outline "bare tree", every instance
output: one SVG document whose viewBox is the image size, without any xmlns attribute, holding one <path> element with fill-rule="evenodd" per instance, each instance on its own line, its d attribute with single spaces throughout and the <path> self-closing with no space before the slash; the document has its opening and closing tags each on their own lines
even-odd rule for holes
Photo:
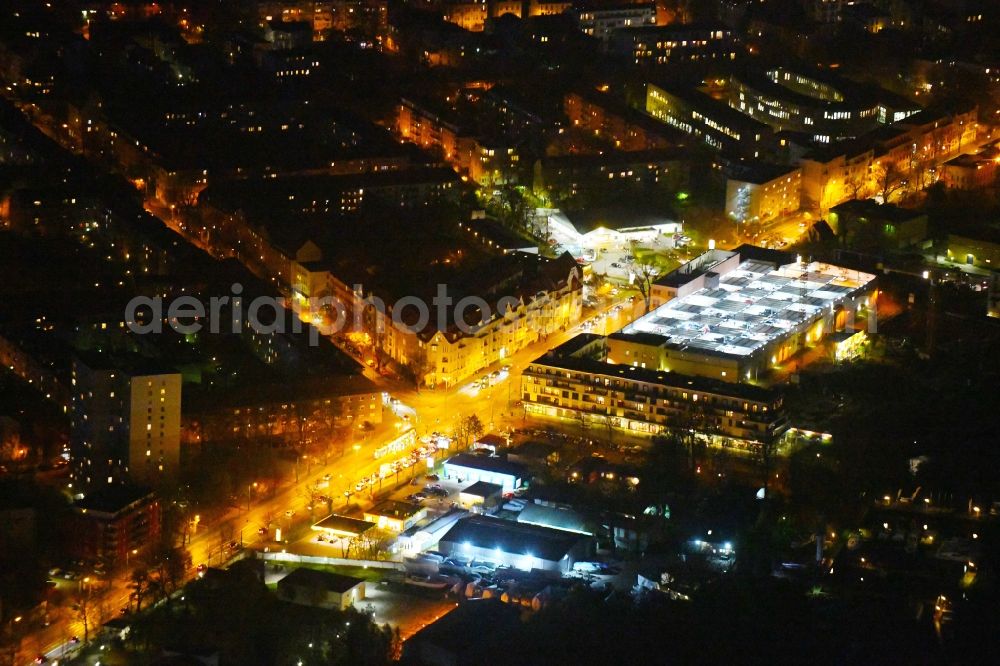
<svg viewBox="0 0 1000 666">
<path fill-rule="evenodd" d="M 356 554 L 361 559 L 377 560 L 378 559 L 387 559 L 389 546 L 395 538 L 394 534 L 386 530 L 377 528 L 372 528 L 352 540 L 356 548 Z"/>
<path fill-rule="evenodd" d="M 850 194 L 850 198 L 853 200 L 859 200 L 865 198 L 864 195 L 869 189 L 869 182 L 864 178 L 854 175 L 845 180 L 845 187 Z"/>
<path fill-rule="evenodd" d="M 461 440 L 465 446 L 476 440 L 484 434 L 485 430 L 484 426 L 478 415 L 472 414 L 463 418 L 460 422 L 458 431 Z"/>
<path fill-rule="evenodd" d="M 141 613 L 143 600 L 152 592 L 152 582 L 145 567 L 138 567 L 132 571 L 129 586 L 131 590 L 130 599 L 135 599 L 135 613 Z"/>
<path fill-rule="evenodd" d="M 904 188 L 907 182 L 902 172 L 895 163 L 884 164 L 877 164 L 873 169 L 872 174 L 876 189 L 877 194 L 882 198 L 883 203 L 889 203 L 892 196 Z"/>
<path fill-rule="evenodd" d="M 632 254 L 633 258 L 629 265 L 629 269 L 632 275 L 632 282 L 641 294 L 644 304 L 644 314 L 649 312 L 651 308 L 651 293 L 653 284 L 661 272 L 661 267 L 654 255 L 648 255 L 640 258 L 636 255 L 637 249 L 633 244 Z"/>
<path fill-rule="evenodd" d="M 85 583 L 83 589 L 77 594 L 76 601 L 75 611 L 77 618 L 83 626 L 84 632 L 84 644 L 89 642 L 91 628 L 100 626 L 102 618 L 102 606 L 98 597 L 93 591 L 91 587 Z"/>
</svg>

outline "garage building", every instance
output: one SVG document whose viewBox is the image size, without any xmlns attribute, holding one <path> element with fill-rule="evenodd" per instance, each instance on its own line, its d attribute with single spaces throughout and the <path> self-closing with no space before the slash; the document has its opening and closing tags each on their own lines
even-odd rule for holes
<svg viewBox="0 0 1000 666">
<path fill-rule="evenodd" d="M 277 582 L 277 592 L 279 597 L 287 601 L 312 607 L 345 609 L 357 601 L 365 598 L 364 580 L 344 575 L 299 567 Z"/>
<path fill-rule="evenodd" d="M 560 573 L 571 571 L 574 562 L 586 558 L 590 550 L 591 540 L 579 534 L 532 525 L 521 524 L 488 516 L 474 515 L 458 521 L 440 540 L 438 548 L 443 553 L 464 559 L 479 560 L 526 570 L 536 569 Z"/>
<path fill-rule="evenodd" d="M 364 511 L 364 520 L 376 524 L 379 528 L 398 533 L 411 527 L 426 517 L 427 509 L 421 505 L 393 500 L 385 500 Z"/>
<path fill-rule="evenodd" d="M 520 465 L 498 458 L 465 454 L 454 455 L 443 463 L 444 477 L 459 482 L 474 482 L 483 481 L 501 486 L 505 492 L 511 492 L 523 485 L 527 475 L 526 469 Z"/>
<path fill-rule="evenodd" d="M 503 489 L 500 485 L 482 481 L 478 481 L 461 490 L 459 494 L 459 504 L 463 509 L 481 512 L 490 512 L 501 504 Z"/>
</svg>

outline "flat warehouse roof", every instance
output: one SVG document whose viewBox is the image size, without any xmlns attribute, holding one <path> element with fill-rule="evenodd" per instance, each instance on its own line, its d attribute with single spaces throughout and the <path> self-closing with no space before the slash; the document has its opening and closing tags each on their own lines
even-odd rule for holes
<svg viewBox="0 0 1000 666">
<path fill-rule="evenodd" d="M 471 516 L 460 520 L 441 538 L 442 542 L 488 549 L 495 549 L 503 553 L 515 555 L 527 555 L 549 561 L 560 561 L 579 541 L 582 535 L 541 526 L 523 524 L 486 516 Z"/>
<path fill-rule="evenodd" d="M 445 461 L 446 465 L 511 476 L 518 478 L 524 478 L 526 471 L 523 466 L 497 458 L 459 453 Z"/>
<path fill-rule="evenodd" d="M 819 262 L 787 264 L 778 268 L 763 262 L 748 259 L 731 271 L 720 276 L 717 285 L 706 287 L 684 297 L 669 301 L 622 329 L 623 334 L 653 334 L 665 337 L 669 346 L 736 356 L 747 356 L 773 341 L 788 335 L 801 325 L 814 319 L 824 308 L 838 304 L 875 281 L 874 275 Z"/>
</svg>

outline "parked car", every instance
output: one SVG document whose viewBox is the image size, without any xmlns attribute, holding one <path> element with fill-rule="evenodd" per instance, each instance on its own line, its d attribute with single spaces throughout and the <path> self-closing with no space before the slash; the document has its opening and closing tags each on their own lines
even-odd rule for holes
<svg viewBox="0 0 1000 666">
<path fill-rule="evenodd" d="M 433 482 L 439 481 L 439 476 L 436 474 L 431 473 L 426 475 L 425 478 L 430 481 L 435 481 Z"/>
</svg>

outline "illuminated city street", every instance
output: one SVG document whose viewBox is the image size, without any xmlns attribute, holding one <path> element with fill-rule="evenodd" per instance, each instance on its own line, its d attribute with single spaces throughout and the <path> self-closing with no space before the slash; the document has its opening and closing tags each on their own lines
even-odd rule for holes
<svg viewBox="0 0 1000 666">
<path fill-rule="evenodd" d="M 1000 392 L 1000 4 L 992 0 L 578 0 L 470 3 L 464 0 L 215 0 L 206 3 L 10 0 L 0 4 L 0 666 L 358 666 L 843 663 L 976 664 L 1000 649 L 1000 475 Z"/>
</svg>

